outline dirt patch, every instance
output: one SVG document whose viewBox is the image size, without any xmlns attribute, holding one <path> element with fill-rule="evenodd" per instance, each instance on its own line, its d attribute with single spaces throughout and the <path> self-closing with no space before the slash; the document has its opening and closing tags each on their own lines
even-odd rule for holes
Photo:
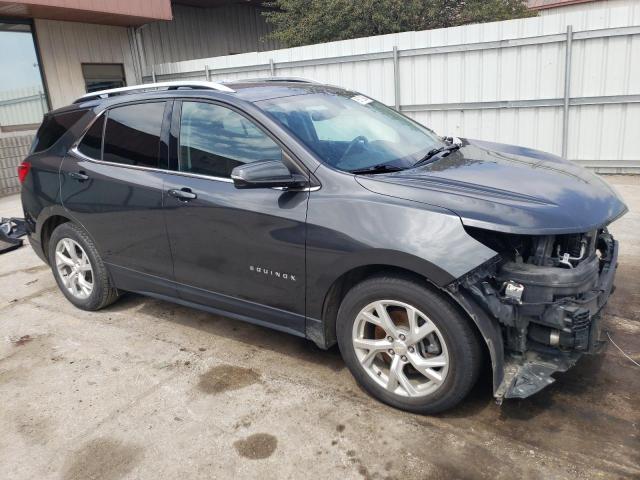
<svg viewBox="0 0 640 480">
<path fill-rule="evenodd" d="M 29 441 L 35 444 L 46 444 L 48 441 L 50 430 L 50 422 L 48 418 L 35 415 L 29 415 L 26 414 L 22 415 L 18 415 L 15 420 L 16 424 L 16 430 Z"/>
<path fill-rule="evenodd" d="M 139 462 L 143 449 L 136 445 L 126 444 L 113 439 L 103 438 L 90 441 L 67 459 L 62 478 L 66 480 L 114 480 L 122 478 L 130 472 Z"/>
<path fill-rule="evenodd" d="M 25 269 L 21 269 L 14 271 L 8 272 L 1 274 L 0 273 L 0 278 L 2 278 L 15 275 L 17 273 L 25 273 L 29 274 L 36 273 L 41 271 L 50 270 L 50 267 L 47 265 L 37 265 L 39 266 L 30 267 Z"/>
<path fill-rule="evenodd" d="M 258 433 L 250 436 L 245 439 L 236 441 L 233 445 L 239 455 L 246 458 L 253 459 L 262 459 L 270 457 L 273 454 L 277 447 L 277 438 L 272 435 L 264 433 Z"/>
<path fill-rule="evenodd" d="M 211 368 L 200 376 L 198 387 L 202 392 L 209 394 L 218 394 L 227 391 L 237 390 L 253 384 L 259 382 L 260 378 L 260 374 L 253 370 L 248 368 L 239 367 L 228 365 L 219 365 Z"/>
<path fill-rule="evenodd" d="M 11 342 L 16 346 L 22 346 L 32 341 L 34 338 L 29 335 L 24 335 L 16 339 L 12 339 Z"/>
</svg>

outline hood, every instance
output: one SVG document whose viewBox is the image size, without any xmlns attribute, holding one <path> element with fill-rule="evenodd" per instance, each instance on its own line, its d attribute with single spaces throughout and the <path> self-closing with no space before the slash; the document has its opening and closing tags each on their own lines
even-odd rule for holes
<svg viewBox="0 0 640 480">
<path fill-rule="evenodd" d="M 394 173 L 360 176 L 355 177 L 361 185 L 372 192 L 441 207 L 453 211 L 461 218 L 464 225 L 510 233 L 539 235 L 584 232 L 606 225 L 627 211 L 627 207 L 613 188 L 596 175 L 579 166 L 554 155 L 527 148 L 462 138 L 462 148 L 425 166 Z"/>
</svg>

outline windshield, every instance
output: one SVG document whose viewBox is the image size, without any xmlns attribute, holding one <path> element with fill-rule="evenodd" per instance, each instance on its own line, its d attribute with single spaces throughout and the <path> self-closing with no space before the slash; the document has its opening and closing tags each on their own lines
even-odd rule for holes
<svg viewBox="0 0 640 480">
<path fill-rule="evenodd" d="M 425 156 L 431 150 L 445 145 L 441 139 L 434 133 L 384 105 L 365 96 L 343 91 L 326 91 L 328 92 L 279 98 L 258 102 L 259 106 L 286 127 L 324 162 L 335 168 L 346 171 L 361 170 L 381 165 L 400 168 L 408 168 Z"/>
</svg>

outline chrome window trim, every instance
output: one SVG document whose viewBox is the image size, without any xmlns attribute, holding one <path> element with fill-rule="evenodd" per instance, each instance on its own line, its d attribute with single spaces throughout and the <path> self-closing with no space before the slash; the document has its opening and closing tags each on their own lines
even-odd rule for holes
<svg viewBox="0 0 640 480">
<path fill-rule="evenodd" d="M 228 183 L 233 183 L 233 180 L 231 178 L 212 176 L 207 175 L 203 174 L 197 174 L 189 172 L 176 171 L 172 170 L 167 170 L 168 173 L 184 176 L 203 179 L 210 180 L 218 181 Z"/>
<path fill-rule="evenodd" d="M 88 156 L 79 151 L 75 145 L 68 151 L 73 155 L 83 160 L 98 164 L 127 168 L 160 173 L 166 173 L 176 175 L 191 177 L 224 182 L 227 183 L 233 183 L 233 179 L 222 177 L 209 176 L 201 174 L 197 174 L 186 172 L 182 172 L 166 169 L 157 168 L 113 162 L 95 159 Z"/>
</svg>

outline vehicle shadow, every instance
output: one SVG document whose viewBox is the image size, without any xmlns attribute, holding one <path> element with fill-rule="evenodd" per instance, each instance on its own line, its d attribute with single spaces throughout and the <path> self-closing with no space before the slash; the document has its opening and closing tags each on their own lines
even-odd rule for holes
<svg viewBox="0 0 640 480">
<path fill-rule="evenodd" d="M 140 295 L 127 292 L 118 301 L 107 309 L 112 312 L 124 312 L 133 310 L 142 315 L 174 323 L 212 335 L 229 339 L 256 348 L 264 349 L 283 354 L 295 359 L 322 367 L 334 372 L 340 372 L 346 368 L 336 345 L 327 350 L 323 350 L 316 346 L 312 341 L 283 332 L 187 307 L 161 300 L 153 299 Z M 206 344 L 206 336 L 202 339 Z"/>
</svg>

